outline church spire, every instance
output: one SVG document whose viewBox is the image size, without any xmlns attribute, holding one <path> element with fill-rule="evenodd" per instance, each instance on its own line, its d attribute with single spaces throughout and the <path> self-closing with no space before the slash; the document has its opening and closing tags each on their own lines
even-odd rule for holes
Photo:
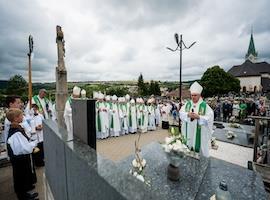
<svg viewBox="0 0 270 200">
<path fill-rule="evenodd" d="M 254 62 L 257 58 L 258 54 L 255 49 L 255 46 L 253 36 L 253 29 L 252 27 L 250 41 L 248 50 L 245 58 L 251 61 L 252 62 Z"/>
</svg>

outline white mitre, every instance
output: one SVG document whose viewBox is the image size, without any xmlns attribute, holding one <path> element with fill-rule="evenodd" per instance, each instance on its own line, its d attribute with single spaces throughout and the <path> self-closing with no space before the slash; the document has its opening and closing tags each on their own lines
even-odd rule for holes
<svg viewBox="0 0 270 200">
<path fill-rule="evenodd" d="M 203 89 L 203 87 L 196 81 L 191 85 L 190 89 L 190 93 L 193 94 L 193 93 L 196 94 L 201 94 Z"/>
<path fill-rule="evenodd" d="M 125 98 L 123 97 L 119 97 L 118 100 L 119 102 L 124 103 L 125 102 Z"/>
<path fill-rule="evenodd" d="M 108 94 L 105 98 L 106 101 L 110 101 L 111 98 Z"/>
<path fill-rule="evenodd" d="M 100 93 L 99 92 L 98 98 L 100 99 L 104 99 L 104 94 Z"/>
<path fill-rule="evenodd" d="M 83 88 L 81 91 L 81 96 L 82 98 L 86 98 L 86 92 Z"/>
<path fill-rule="evenodd" d="M 96 99 L 98 98 L 98 92 L 94 91 L 93 94 L 93 98 Z"/>
<path fill-rule="evenodd" d="M 77 86 L 74 86 L 73 91 L 73 95 L 79 96 L 80 94 L 81 89 Z"/>
<path fill-rule="evenodd" d="M 130 95 L 128 94 L 126 94 L 125 98 L 128 102 L 130 99 Z"/>
<path fill-rule="evenodd" d="M 117 101 L 117 96 L 115 95 L 113 95 L 112 98 L 113 101 Z"/>
</svg>

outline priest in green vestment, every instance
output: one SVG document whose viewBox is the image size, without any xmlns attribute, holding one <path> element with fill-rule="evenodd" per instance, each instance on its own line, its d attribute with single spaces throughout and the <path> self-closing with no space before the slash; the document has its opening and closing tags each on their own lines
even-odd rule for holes
<svg viewBox="0 0 270 200">
<path fill-rule="evenodd" d="M 76 98 L 80 98 L 80 93 L 81 89 L 79 87 L 75 86 L 74 87 L 72 93 L 72 95 L 68 97 L 68 98 L 65 105 L 64 114 L 64 118 L 67 129 L 68 132 L 72 132 L 73 131 L 72 114 L 72 100 Z"/>
<path fill-rule="evenodd" d="M 180 110 L 180 118 L 182 122 L 181 131 L 182 135 L 186 138 L 186 143 L 189 148 L 197 152 L 206 157 L 209 157 L 209 149 L 212 133 L 213 122 L 214 116 L 213 111 L 209 105 L 202 99 L 201 94 L 203 87 L 197 82 L 195 82 L 191 85 L 190 90 L 191 96 L 191 100 L 186 102 L 184 106 Z"/>
</svg>

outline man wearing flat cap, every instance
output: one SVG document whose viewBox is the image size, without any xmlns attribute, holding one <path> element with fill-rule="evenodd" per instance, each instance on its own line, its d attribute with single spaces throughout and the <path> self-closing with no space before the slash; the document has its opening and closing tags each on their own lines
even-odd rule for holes
<svg viewBox="0 0 270 200">
<path fill-rule="evenodd" d="M 206 157 L 209 157 L 209 148 L 211 139 L 212 131 L 214 116 L 213 111 L 209 105 L 202 99 L 201 94 L 203 87 L 197 82 L 195 82 L 190 86 L 191 100 L 187 101 L 180 111 L 180 118 L 182 122 L 181 131 L 182 135 L 185 137 L 187 146 L 191 149 L 200 154 Z"/>
</svg>

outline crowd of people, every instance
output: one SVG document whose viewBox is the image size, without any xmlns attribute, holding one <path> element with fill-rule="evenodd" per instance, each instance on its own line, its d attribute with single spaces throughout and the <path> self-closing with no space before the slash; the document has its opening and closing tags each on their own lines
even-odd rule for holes
<svg viewBox="0 0 270 200">
<path fill-rule="evenodd" d="M 214 115 L 215 121 L 219 121 L 228 122 L 232 121 L 237 122 L 244 123 L 248 123 L 248 116 L 264 116 L 268 115 L 268 108 L 266 104 L 266 98 L 264 97 L 243 98 L 239 97 L 231 98 L 233 97 L 223 97 L 219 98 L 215 97 L 216 98 L 209 98 L 208 100 L 209 104 L 212 108 L 214 111 Z"/>
<path fill-rule="evenodd" d="M 117 137 L 123 135 L 129 134 L 129 133 L 133 134 L 139 132 L 144 133 L 148 131 L 154 131 L 157 127 L 161 125 L 165 129 L 169 129 L 169 116 L 174 109 L 173 108 L 177 109 L 174 103 L 164 100 L 156 100 L 153 96 L 147 99 L 144 99 L 140 97 L 136 98 L 131 98 L 129 94 L 128 94 L 123 97 L 118 97 L 115 95 L 111 96 L 107 95 L 106 96 L 100 92 L 94 92 L 93 97 L 96 101 L 96 131 L 98 139 L 104 139 L 110 137 Z M 72 131 L 72 100 L 80 97 L 80 88 L 76 86 L 73 89 L 73 94 L 69 97 L 65 107 L 64 116 L 67 128 L 68 131 Z"/>
</svg>

